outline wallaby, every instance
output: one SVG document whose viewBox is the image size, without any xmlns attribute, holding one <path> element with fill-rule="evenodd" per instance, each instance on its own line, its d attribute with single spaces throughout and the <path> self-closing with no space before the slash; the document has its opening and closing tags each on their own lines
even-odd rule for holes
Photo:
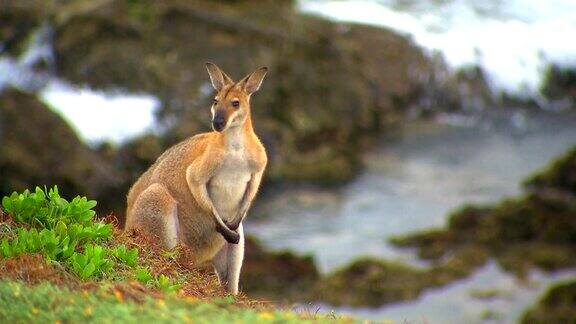
<svg viewBox="0 0 576 324">
<path fill-rule="evenodd" d="M 254 132 L 251 119 L 250 96 L 259 89 L 268 69 L 263 66 L 236 83 L 213 63 L 205 63 L 211 82 L 217 93 L 211 108 L 213 131 L 191 137 L 168 149 L 157 160 L 136 182 L 129 191 L 127 199 L 126 230 L 138 229 L 148 235 L 155 236 L 168 248 L 174 248 L 178 243 L 188 246 L 193 253 L 192 258 L 197 264 L 212 260 L 219 281 L 233 294 L 237 294 L 239 277 L 244 255 L 244 236 L 242 223 L 258 190 L 267 161 L 265 149 Z"/>
</svg>

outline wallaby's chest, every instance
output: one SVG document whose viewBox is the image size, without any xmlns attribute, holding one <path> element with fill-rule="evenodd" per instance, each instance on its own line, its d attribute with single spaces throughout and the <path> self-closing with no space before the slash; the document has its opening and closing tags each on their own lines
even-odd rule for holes
<svg viewBox="0 0 576 324">
<path fill-rule="evenodd" d="M 246 190 L 247 185 L 251 178 L 251 173 L 248 159 L 243 152 L 231 152 L 226 154 L 221 164 L 210 181 L 208 186 L 208 190 L 212 200 L 216 208 L 223 218 L 230 219 L 235 215 Z"/>
</svg>

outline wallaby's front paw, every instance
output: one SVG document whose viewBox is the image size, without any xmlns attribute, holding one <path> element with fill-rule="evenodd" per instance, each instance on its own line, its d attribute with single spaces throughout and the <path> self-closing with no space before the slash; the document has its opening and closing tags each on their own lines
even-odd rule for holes
<svg viewBox="0 0 576 324">
<path fill-rule="evenodd" d="M 225 220 L 224 219 L 224 224 L 231 230 L 236 231 L 238 228 L 240 224 L 240 222 L 229 222 Z"/>
<path fill-rule="evenodd" d="M 230 230 L 228 231 L 224 229 L 219 226 L 217 226 L 216 229 L 216 231 L 222 235 L 228 243 L 234 244 L 238 244 L 238 243 L 240 239 L 240 235 L 234 230 Z"/>
</svg>

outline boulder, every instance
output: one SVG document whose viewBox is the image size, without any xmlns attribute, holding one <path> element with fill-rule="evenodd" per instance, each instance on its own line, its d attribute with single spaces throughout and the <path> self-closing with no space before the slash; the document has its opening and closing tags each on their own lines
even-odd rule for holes
<svg viewBox="0 0 576 324">
<path fill-rule="evenodd" d="M 554 285 L 548 290 L 540 301 L 525 313 L 520 322 L 524 324 L 568 323 L 572 323 L 576 322 L 576 280 L 569 280 Z"/>
</svg>

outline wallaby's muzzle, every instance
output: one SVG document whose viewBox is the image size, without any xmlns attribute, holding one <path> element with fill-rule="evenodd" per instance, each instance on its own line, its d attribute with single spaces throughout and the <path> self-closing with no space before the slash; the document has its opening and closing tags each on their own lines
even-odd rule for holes
<svg viewBox="0 0 576 324">
<path fill-rule="evenodd" d="M 226 121 L 223 113 L 219 112 L 217 112 L 214 117 L 212 121 L 212 125 L 214 130 L 219 132 L 223 131 L 226 125 Z"/>
</svg>

